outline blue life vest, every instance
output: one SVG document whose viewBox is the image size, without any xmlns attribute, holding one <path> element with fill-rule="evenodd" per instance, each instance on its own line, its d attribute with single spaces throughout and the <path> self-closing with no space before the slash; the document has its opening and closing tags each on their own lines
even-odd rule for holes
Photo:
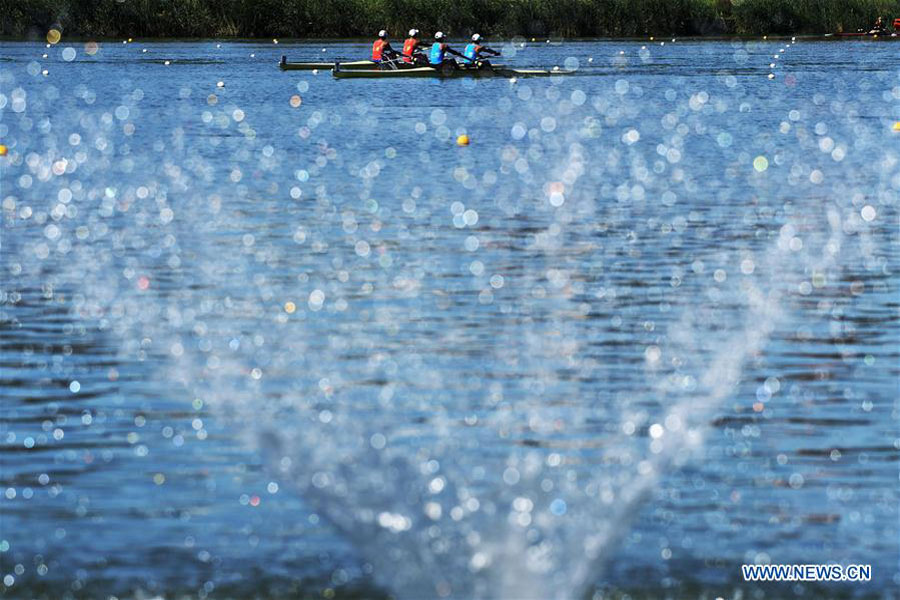
<svg viewBox="0 0 900 600">
<path fill-rule="evenodd" d="M 478 58 L 477 53 L 477 49 L 479 45 L 475 43 L 471 43 L 466 46 L 464 53 L 464 56 L 471 62 L 475 62 Z"/>
<path fill-rule="evenodd" d="M 444 59 L 444 50 L 442 42 L 436 42 L 432 45 L 429 57 L 429 62 L 434 65 L 438 65 L 442 63 Z"/>
</svg>

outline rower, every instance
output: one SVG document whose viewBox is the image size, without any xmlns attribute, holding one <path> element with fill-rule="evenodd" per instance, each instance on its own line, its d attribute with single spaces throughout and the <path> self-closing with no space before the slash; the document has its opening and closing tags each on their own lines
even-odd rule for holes
<svg viewBox="0 0 900 600">
<path fill-rule="evenodd" d="M 491 67 L 490 62 L 486 60 L 482 60 L 482 56 L 488 54 L 499 57 L 501 53 L 482 45 L 483 39 L 477 32 L 471 37 L 471 42 L 466 47 L 464 51 L 464 55 L 469 65 L 477 65 L 479 68 L 483 66 L 489 68 Z"/>
<path fill-rule="evenodd" d="M 454 50 L 444 41 L 445 37 L 443 33 L 439 31 L 434 35 L 435 41 L 432 45 L 429 56 L 429 65 L 435 68 L 445 66 L 452 68 L 458 68 L 459 66 L 455 60 L 446 56 L 449 53 L 465 59 L 464 55 Z"/>
<path fill-rule="evenodd" d="M 869 33 L 872 34 L 876 34 L 885 33 L 886 29 L 883 22 L 882 16 L 878 16 L 875 23 Z"/>
<path fill-rule="evenodd" d="M 420 32 L 416 29 L 410 29 L 409 36 L 404 42 L 402 53 L 402 60 L 408 64 L 428 62 L 422 50 L 424 45 L 418 38 Z"/>
<path fill-rule="evenodd" d="M 373 43 L 372 56 L 372 61 L 376 63 L 393 60 L 397 57 L 397 52 L 392 48 L 388 39 L 388 34 L 386 30 L 381 30 L 378 34 L 378 39 Z"/>
</svg>

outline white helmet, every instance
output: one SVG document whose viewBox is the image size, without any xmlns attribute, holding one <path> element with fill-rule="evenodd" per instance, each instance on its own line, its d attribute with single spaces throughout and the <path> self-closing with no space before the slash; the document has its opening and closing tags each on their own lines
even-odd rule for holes
<svg viewBox="0 0 900 600">
<path fill-rule="evenodd" d="M 444 38 L 444 34 L 440 31 L 439 31 L 435 33 L 434 38 L 437 40 L 443 39 Z"/>
<path fill-rule="evenodd" d="M 378 34 L 378 37 L 381 38 L 386 38 L 388 34 L 386 30 L 380 30 Z"/>
<path fill-rule="evenodd" d="M 413 28 L 414 29 L 410 29 L 408 34 L 410 38 L 411 37 L 415 37 L 417 36 L 419 32 L 417 29 Z"/>
<path fill-rule="evenodd" d="M 471 39 L 473 42 L 477 42 L 481 40 L 481 38 L 480 34 L 476 33 L 472 35 Z"/>
</svg>

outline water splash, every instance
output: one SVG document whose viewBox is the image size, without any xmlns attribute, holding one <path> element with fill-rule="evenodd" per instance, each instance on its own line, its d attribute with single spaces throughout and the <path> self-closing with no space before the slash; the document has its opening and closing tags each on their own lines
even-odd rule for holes
<svg viewBox="0 0 900 600">
<path fill-rule="evenodd" d="M 827 201 L 817 194 L 822 172 L 806 165 L 807 138 L 773 143 L 765 133 L 731 150 L 732 135 L 717 134 L 725 175 L 705 168 L 715 97 L 703 89 L 684 97 L 666 89 L 661 132 L 640 113 L 642 87 L 619 78 L 611 89 L 561 91 L 557 84 L 510 87 L 498 104 L 510 132 L 489 157 L 451 156 L 445 145 L 453 110 L 435 107 L 421 119 L 436 132 L 416 147 L 445 161 L 439 167 L 415 156 L 415 165 L 433 176 L 435 189 L 421 190 L 420 175 L 398 174 L 378 154 L 384 143 L 366 119 L 342 139 L 339 121 L 314 148 L 315 158 L 295 169 L 291 145 L 248 135 L 249 123 L 267 117 L 207 99 L 200 122 L 226 130 L 240 110 L 241 144 L 214 135 L 208 148 L 178 125 L 164 160 L 144 165 L 147 179 L 113 188 L 104 181 L 112 163 L 129 173 L 129 158 L 113 159 L 113 116 L 86 124 L 97 154 L 71 192 L 83 212 L 50 220 L 31 225 L 36 235 L 13 238 L 10 265 L 39 280 L 52 247 L 69 232 L 92 243 L 75 244 L 64 261 L 85 266 L 51 273 L 45 283 L 77 291 L 72 310 L 97 321 L 122 359 L 156 362 L 146 370 L 188 398 L 201 399 L 248 447 L 265 453 L 267 468 L 346 538 L 372 567 L 376 581 L 401 597 L 578 597 L 589 593 L 647 500 L 668 475 L 702 453 L 709 425 L 778 328 L 796 318 L 798 294 L 818 281 L 839 282 L 843 265 L 866 261 L 876 247 L 859 221 L 858 179 Z M 48 135 L 46 152 L 27 155 L 37 190 L 66 195 L 50 179 L 62 141 Z M 750 161 L 750 149 L 792 166 L 790 175 L 763 175 L 770 161 Z M 743 211 L 717 207 L 731 201 L 753 213 L 747 225 L 730 228 L 726 222 Z M 743 115 L 749 92 L 715 108 Z M 299 131 L 306 136 L 330 115 L 317 111 Z M 4 209 L 22 216 L 29 200 L 12 198 Z M 139 114 L 132 93 L 117 113 L 126 117 Z M 492 118 L 472 109 L 470 119 L 489 132 Z M 881 149 L 885 174 L 897 170 L 893 152 Z M 846 231 L 860 241 L 849 250 L 841 237 Z M 368 119 L 387 118 L 376 104 Z M 225 193 L 221 182 L 241 183 Z"/>
</svg>

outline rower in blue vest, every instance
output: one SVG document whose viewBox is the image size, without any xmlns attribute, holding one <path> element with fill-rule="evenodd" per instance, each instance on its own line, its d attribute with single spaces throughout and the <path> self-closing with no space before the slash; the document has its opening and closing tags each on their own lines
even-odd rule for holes
<svg viewBox="0 0 900 600">
<path fill-rule="evenodd" d="M 429 65 L 434 68 L 445 66 L 451 68 L 459 68 L 458 64 L 454 59 L 447 57 L 447 54 L 452 54 L 464 59 L 464 55 L 451 48 L 445 41 L 445 37 L 443 33 L 439 31 L 434 36 L 435 41 L 431 48 L 429 56 Z"/>
<path fill-rule="evenodd" d="M 481 35 L 477 33 L 472 36 L 471 41 L 466 47 L 464 51 L 464 56 L 469 65 L 477 65 L 480 67 L 485 67 L 490 68 L 490 62 L 483 59 L 483 55 L 489 54 L 493 56 L 500 56 L 501 53 L 482 45 L 483 39 Z"/>
</svg>

